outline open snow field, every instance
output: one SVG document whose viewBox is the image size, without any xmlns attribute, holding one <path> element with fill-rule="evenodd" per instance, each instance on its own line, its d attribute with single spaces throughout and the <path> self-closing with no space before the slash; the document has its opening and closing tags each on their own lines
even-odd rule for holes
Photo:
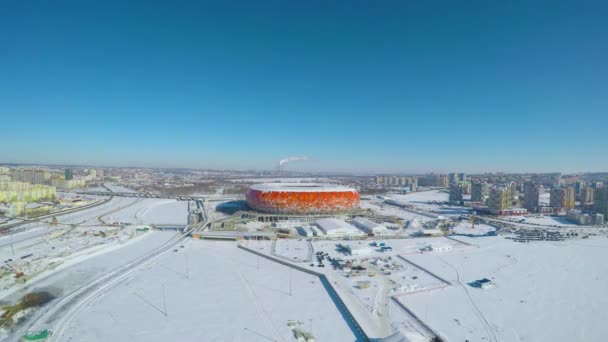
<svg viewBox="0 0 608 342">
<path fill-rule="evenodd" d="M 463 249 L 442 255 L 420 254 L 409 257 L 419 265 L 448 280 L 455 285 L 436 291 L 398 297 L 400 301 L 449 341 L 604 341 L 608 331 L 602 313 L 608 302 L 605 292 L 608 281 L 608 264 L 602 261 L 608 251 L 608 240 L 604 235 L 586 240 L 572 240 L 564 242 L 532 242 L 525 245 L 498 237 L 490 237 L 465 240 L 475 242 L 480 248 Z M 496 284 L 495 288 L 483 290 L 471 287 L 466 283 L 483 278 L 489 278 Z"/>
<path fill-rule="evenodd" d="M 115 214 L 128 216 L 138 214 L 144 218 L 144 223 L 171 222 L 177 214 L 183 221 L 187 214 L 187 202 L 179 202 L 179 213 L 175 208 L 175 201 L 159 200 L 148 201 L 139 199 L 115 197 L 104 203 L 94 207 L 62 215 L 56 215 L 57 224 L 52 224 L 50 218 L 21 225 L 13 229 L 12 233 L 0 237 L 0 259 L 6 267 L 0 270 L 0 298 L 4 303 L 13 304 L 24 295 L 33 291 L 46 290 L 54 296 L 60 297 L 107 272 L 151 249 L 163 244 L 177 233 L 138 232 L 135 225 L 125 226 L 113 226 L 103 219 Z M 1 328 L 0 339 L 9 335 L 11 331 Z M 24 276 L 18 278 L 14 277 L 14 272 L 23 272 Z M 18 337 L 21 331 L 17 330 L 12 337 Z"/>
<path fill-rule="evenodd" d="M 436 214 L 446 216 L 455 216 L 465 214 L 469 214 L 470 210 L 467 208 L 442 204 L 437 204 L 432 202 L 447 202 L 449 197 L 449 193 L 439 190 L 427 191 L 415 192 L 403 195 L 401 194 L 388 194 L 389 197 L 399 202 L 411 205 L 418 209 Z"/>
<path fill-rule="evenodd" d="M 486 224 L 476 223 L 474 229 L 469 221 L 462 221 L 457 224 L 452 230 L 454 233 L 458 234 L 481 235 L 483 235 L 496 230 L 496 228 Z"/>
<path fill-rule="evenodd" d="M 381 201 L 371 200 L 362 200 L 360 203 L 361 208 L 366 209 L 370 209 L 379 215 L 392 216 L 398 217 L 406 221 L 417 219 L 422 222 L 426 222 L 434 219 L 427 216 L 421 215 L 416 214 L 399 207 L 382 203 Z"/>
<path fill-rule="evenodd" d="M 168 199 L 139 199 L 137 202 L 130 206 L 105 216 L 104 219 L 109 222 L 117 222 L 135 224 L 154 224 L 167 225 L 171 224 L 182 225 L 187 225 L 188 209 L 188 201 L 179 201 Z"/>
<path fill-rule="evenodd" d="M 294 341 L 293 333 L 287 325 L 289 320 L 296 320 L 302 323 L 299 327 L 308 332 L 312 322 L 312 332 L 317 341 L 355 341 L 354 336 L 317 277 L 294 270 L 237 248 L 234 243 L 196 240 L 189 239 L 184 244 L 185 248 L 164 255 L 153 264 L 122 283 L 111 289 L 85 307 L 70 324 L 65 339 L 72 341 L 237 341 Z M 290 273 L 292 278 L 292 295 L 290 295 Z"/>
<path fill-rule="evenodd" d="M 536 225 L 550 226 L 569 227 L 576 227 L 579 226 L 561 217 L 547 216 L 543 216 L 540 215 L 536 216 L 513 216 L 497 217 L 497 219 L 514 222 L 519 222 L 522 220 L 524 221 L 520 223 Z"/>
</svg>

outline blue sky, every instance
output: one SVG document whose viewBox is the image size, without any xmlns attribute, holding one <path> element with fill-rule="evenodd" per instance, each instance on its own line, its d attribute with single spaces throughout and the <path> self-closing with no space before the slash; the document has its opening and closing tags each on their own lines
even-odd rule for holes
<svg viewBox="0 0 608 342">
<path fill-rule="evenodd" d="M 536 1 L 276 1 L 210 2 L 0 1 L 0 162 L 18 162 L 183 167 L 272 169 L 283 156 L 308 155 L 312 160 L 292 164 L 291 168 L 308 170 L 385 172 L 466 171 L 608 171 L 606 128 L 608 124 L 608 5 L 599 1 L 546 2 Z"/>
</svg>

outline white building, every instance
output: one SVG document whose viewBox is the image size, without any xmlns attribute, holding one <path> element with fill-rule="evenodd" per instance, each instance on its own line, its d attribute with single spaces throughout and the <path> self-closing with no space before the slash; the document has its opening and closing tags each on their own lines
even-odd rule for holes
<svg viewBox="0 0 608 342">
<path fill-rule="evenodd" d="M 372 234 L 376 236 L 383 236 L 390 235 L 389 230 L 385 226 L 367 219 L 362 217 L 355 217 L 352 222 L 356 227 L 362 230 L 368 234 Z"/>
<path fill-rule="evenodd" d="M 448 245 L 428 245 L 420 249 L 422 253 L 423 252 L 443 252 L 450 251 L 452 250 L 452 246 Z"/>
<path fill-rule="evenodd" d="M 363 232 L 352 225 L 342 220 L 331 218 L 324 218 L 316 221 L 317 225 L 323 234 L 328 237 L 362 237 L 366 235 Z"/>
<path fill-rule="evenodd" d="M 296 228 L 299 234 L 304 237 L 312 237 L 313 235 L 312 231 L 307 227 L 305 226 L 298 226 Z"/>
</svg>

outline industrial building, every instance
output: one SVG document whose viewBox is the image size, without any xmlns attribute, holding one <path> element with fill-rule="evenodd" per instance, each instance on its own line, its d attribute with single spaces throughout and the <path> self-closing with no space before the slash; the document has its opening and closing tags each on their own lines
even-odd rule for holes
<svg viewBox="0 0 608 342">
<path fill-rule="evenodd" d="M 362 217 L 357 217 L 352 220 L 352 222 L 355 226 L 363 231 L 369 235 L 372 234 L 376 236 L 383 236 L 390 235 L 390 232 L 386 226 L 380 224 L 367 219 Z"/>
<path fill-rule="evenodd" d="M 362 231 L 358 229 L 354 226 L 342 220 L 331 218 L 324 218 L 316 221 L 317 226 L 321 231 L 325 237 L 335 238 L 344 237 L 364 237 L 366 234 Z"/>
<path fill-rule="evenodd" d="M 246 198 L 248 206 L 254 210 L 267 213 L 284 214 L 329 214 L 352 211 L 359 208 L 360 198 L 358 193 L 355 189 L 337 185 L 330 184 L 308 183 L 266 183 L 260 184 L 252 185 L 246 193 Z"/>
</svg>

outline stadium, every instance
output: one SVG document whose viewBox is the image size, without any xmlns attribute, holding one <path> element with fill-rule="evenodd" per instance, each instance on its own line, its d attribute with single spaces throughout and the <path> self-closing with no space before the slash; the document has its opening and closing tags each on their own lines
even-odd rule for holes
<svg viewBox="0 0 608 342">
<path fill-rule="evenodd" d="M 329 214 L 352 211 L 359 208 L 360 198 L 358 193 L 355 189 L 331 184 L 305 183 L 265 183 L 250 186 L 246 194 L 247 203 L 250 208 L 257 211 L 276 214 Z"/>
</svg>

